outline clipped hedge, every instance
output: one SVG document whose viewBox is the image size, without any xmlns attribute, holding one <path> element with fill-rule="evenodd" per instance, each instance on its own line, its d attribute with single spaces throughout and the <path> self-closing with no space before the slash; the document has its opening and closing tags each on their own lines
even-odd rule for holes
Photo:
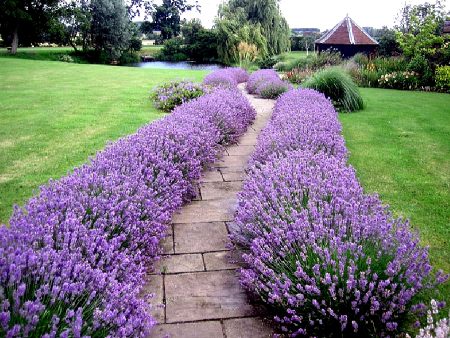
<svg viewBox="0 0 450 338">
<path fill-rule="evenodd" d="M 243 69 L 238 67 L 231 67 L 229 68 L 225 68 L 216 70 L 206 76 L 203 82 L 206 85 L 217 87 L 218 86 L 233 88 L 237 86 L 238 84 L 243 83 L 247 81 L 249 76 L 247 72 Z"/>
<path fill-rule="evenodd" d="M 263 69 L 255 72 L 251 74 L 248 80 L 247 85 L 247 91 L 251 94 L 255 94 L 268 99 L 275 99 L 288 90 L 292 89 L 292 86 L 286 82 L 281 80 L 277 72 L 271 69 Z"/>
<path fill-rule="evenodd" d="M 240 194 L 235 224 L 230 237 L 234 245 L 242 251 L 246 265 L 241 271 L 241 284 L 255 294 L 273 310 L 275 319 L 284 331 L 292 336 L 348 337 L 391 336 L 398 332 L 399 324 L 412 305 L 414 296 L 431 285 L 432 278 L 427 249 L 421 247 L 417 236 L 411 232 L 408 222 L 393 217 L 377 196 L 364 194 L 353 169 L 347 163 L 347 154 L 336 112 L 325 96 L 314 91 L 301 89 L 288 92 L 277 101 L 271 121 L 261 134 L 247 179 Z M 444 282 L 446 276 L 438 275 L 436 283 Z"/>
<path fill-rule="evenodd" d="M 244 132 L 255 116 L 255 112 L 246 99 L 235 89 L 217 89 L 211 93 L 176 108 L 172 114 L 142 128 L 135 134 L 121 139 L 109 145 L 87 164 L 75 169 L 72 173 L 41 188 L 38 195 L 30 199 L 24 208 L 16 208 L 8 227 L 0 226 L 0 336 L 15 337 L 21 336 L 66 337 L 145 337 L 155 322 L 149 313 L 149 304 L 139 297 L 148 270 L 160 254 L 159 243 L 164 236 L 172 215 L 191 195 L 193 182 L 200 177 L 202 168 L 217 157 L 223 145 L 233 141 Z"/>
</svg>

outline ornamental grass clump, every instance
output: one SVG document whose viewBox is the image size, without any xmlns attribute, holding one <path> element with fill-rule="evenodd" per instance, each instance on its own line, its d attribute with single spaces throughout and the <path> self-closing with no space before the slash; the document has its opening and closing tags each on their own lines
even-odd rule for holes
<svg viewBox="0 0 450 338">
<path fill-rule="evenodd" d="M 251 74 L 248 80 L 247 85 L 247 91 L 251 94 L 255 94 L 268 99 L 274 99 L 278 97 L 285 92 L 293 88 L 289 83 L 281 80 L 276 71 L 269 69 L 263 69 L 255 72 Z"/>
<path fill-rule="evenodd" d="M 210 86 L 217 87 L 235 88 L 240 83 L 246 82 L 248 79 L 248 73 L 244 69 L 236 67 L 232 67 L 226 68 L 216 70 L 206 76 L 202 84 Z"/>
<path fill-rule="evenodd" d="M 241 251 L 246 264 L 241 271 L 241 283 L 270 307 L 275 314 L 274 319 L 281 325 L 282 331 L 292 336 L 347 337 L 384 337 L 397 335 L 401 321 L 412 305 L 414 297 L 421 291 L 445 280 L 446 276 L 440 275 L 435 281 L 432 277 L 427 249 L 421 247 L 417 236 L 411 232 L 408 222 L 393 217 L 377 196 L 364 194 L 352 167 L 348 166 L 345 148 L 336 147 L 336 137 L 328 138 L 319 134 L 340 135 L 340 129 L 337 114 L 323 95 L 311 90 L 295 90 L 283 95 L 278 101 L 269 125 L 261 134 L 248 176 L 239 195 L 237 213 L 230 237 L 235 247 Z M 281 131 L 287 126 L 281 123 L 288 115 L 292 121 L 306 119 L 305 126 L 298 125 L 300 135 L 311 127 L 316 134 L 317 142 L 312 134 L 304 138 L 295 138 L 292 143 Z M 327 111 L 318 123 L 323 128 L 314 125 L 315 117 L 320 110 Z M 293 146 L 295 141 L 305 145 Z M 281 135 L 279 142 L 275 135 Z"/>
<path fill-rule="evenodd" d="M 23 336 L 64 337 L 142 337 L 147 336 L 155 321 L 149 314 L 149 304 L 139 296 L 147 274 L 160 253 L 159 243 L 164 237 L 172 215 L 191 195 L 194 181 L 199 178 L 202 168 L 217 157 L 223 145 L 236 139 L 245 129 L 256 115 L 245 97 L 235 90 L 220 89 L 180 106 L 170 115 L 142 128 L 136 133 L 111 144 L 88 163 L 76 169 L 67 176 L 41 187 L 39 194 L 31 199 L 23 209 L 16 208 L 8 227 L 0 227 L 0 336 L 15 337 Z"/>
<path fill-rule="evenodd" d="M 360 110 L 364 108 L 364 102 L 356 84 L 353 81 L 349 75 L 345 73 L 345 71 L 336 67 L 332 67 L 319 71 L 302 83 L 302 87 L 316 90 L 322 93 L 331 99 L 335 105 L 336 109 L 346 112 L 350 112 Z"/>
<path fill-rule="evenodd" d="M 187 81 L 174 81 L 176 82 L 171 82 L 158 86 L 151 94 L 151 99 L 154 101 L 155 107 L 164 111 L 168 112 L 172 111 L 175 107 L 180 105 L 193 99 L 201 96 L 208 92 L 208 89 L 203 85 Z"/>
</svg>

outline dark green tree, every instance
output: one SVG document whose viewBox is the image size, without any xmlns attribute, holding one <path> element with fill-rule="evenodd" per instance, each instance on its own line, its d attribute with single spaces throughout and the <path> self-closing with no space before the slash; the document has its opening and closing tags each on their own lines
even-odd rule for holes
<svg viewBox="0 0 450 338">
<path fill-rule="evenodd" d="M 220 6 L 218 16 L 216 20 L 216 27 L 219 37 L 219 43 L 218 47 L 219 57 L 226 63 L 231 63 L 236 61 L 235 50 L 240 42 L 244 42 L 257 46 L 261 57 L 279 54 L 290 49 L 290 30 L 286 21 L 282 15 L 279 8 L 278 0 L 230 0 Z"/>
<path fill-rule="evenodd" d="M 162 4 L 154 6 L 154 10 L 152 14 L 153 24 L 153 30 L 157 30 L 161 31 L 162 40 L 166 40 L 180 35 L 181 27 L 181 16 L 183 12 L 189 11 L 195 8 L 199 11 L 199 6 L 197 3 L 193 5 L 188 3 L 186 0 L 163 0 Z"/>
<path fill-rule="evenodd" d="M 54 21 L 58 17 L 55 15 L 60 0 L 0 0 L 0 32 L 4 40 L 10 43 L 11 47 L 11 53 L 16 54 L 20 39 L 27 44 L 41 42 L 45 33 L 49 31 Z"/>
<path fill-rule="evenodd" d="M 92 46 L 97 52 L 105 55 L 106 59 L 110 61 L 119 59 L 123 52 L 129 50 L 133 33 L 131 23 L 128 16 L 126 8 L 124 5 L 123 0 L 92 0 L 92 15 L 91 32 Z"/>
</svg>

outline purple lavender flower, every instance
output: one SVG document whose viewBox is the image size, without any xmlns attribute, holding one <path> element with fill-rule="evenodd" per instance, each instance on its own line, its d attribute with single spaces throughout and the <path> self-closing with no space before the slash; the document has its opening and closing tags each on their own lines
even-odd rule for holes
<svg viewBox="0 0 450 338">
<path fill-rule="evenodd" d="M 264 98 L 273 99 L 278 97 L 285 92 L 293 89 L 292 85 L 287 82 L 282 81 L 278 75 L 276 71 L 269 69 L 262 69 L 264 70 L 259 70 L 251 74 L 248 80 L 247 85 L 247 90 L 249 93 L 258 95 Z"/>
<path fill-rule="evenodd" d="M 246 267 L 241 270 L 241 282 L 244 287 L 256 294 L 275 311 L 282 330 L 293 335 L 324 336 L 388 336 L 397 330 L 401 316 L 410 308 L 414 296 L 429 285 L 432 276 L 427 249 L 420 246 L 417 236 L 412 233 L 407 221 L 394 218 L 376 195 L 365 195 L 352 167 L 347 165 L 347 155 L 336 111 L 323 95 L 311 90 L 293 90 L 281 96 L 276 105 L 271 121 L 261 134 L 252 159 L 248 177 L 239 196 L 235 226 L 230 237 L 235 247 L 243 251 Z"/>
<path fill-rule="evenodd" d="M 156 322 L 148 313 L 149 306 L 139 295 L 147 273 L 160 253 L 160 244 L 172 215 L 191 196 L 193 182 L 198 179 L 203 168 L 216 158 L 224 144 L 236 141 L 255 117 L 255 112 L 243 95 L 236 90 L 219 89 L 180 106 L 171 115 L 141 128 L 137 133 L 110 144 L 85 165 L 75 169 L 72 173 L 41 188 L 38 195 L 30 199 L 23 209 L 17 207 L 10 221 L 10 227 L 0 226 L 0 336 L 82 337 L 89 336 L 144 337 Z"/>
<path fill-rule="evenodd" d="M 240 83 L 246 82 L 248 79 L 248 73 L 244 69 L 235 67 L 237 68 L 225 68 L 217 70 L 211 73 L 206 76 L 203 82 L 206 85 L 217 87 L 234 88 Z"/>
</svg>

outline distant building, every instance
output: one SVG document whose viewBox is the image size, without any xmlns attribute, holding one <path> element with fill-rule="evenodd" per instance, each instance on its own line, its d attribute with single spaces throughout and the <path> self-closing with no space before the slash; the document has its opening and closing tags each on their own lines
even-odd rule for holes
<svg viewBox="0 0 450 338">
<path fill-rule="evenodd" d="M 446 34 L 450 34 L 450 19 L 448 19 L 444 22 L 443 33 Z"/>
<path fill-rule="evenodd" d="M 348 15 L 331 30 L 315 41 L 315 49 L 319 52 L 331 49 L 337 50 L 345 57 L 350 57 L 358 53 L 370 54 L 375 53 L 379 43 L 373 38 L 363 29 L 354 22 Z"/>
<path fill-rule="evenodd" d="M 320 34 L 320 29 L 318 28 L 294 28 L 291 30 L 294 35 L 301 36 L 313 36 L 317 34 Z"/>
</svg>

